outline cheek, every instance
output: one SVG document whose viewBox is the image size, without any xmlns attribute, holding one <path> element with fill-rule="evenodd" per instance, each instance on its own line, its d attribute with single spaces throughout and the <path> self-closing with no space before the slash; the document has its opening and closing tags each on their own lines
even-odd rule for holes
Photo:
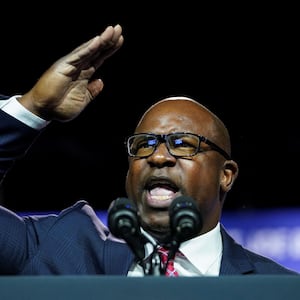
<svg viewBox="0 0 300 300">
<path fill-rule="evenodd" d="M 142 160 L 134 160 L 130 162 L 129 161 L 128 173 L 127 171 L 126 182 L 126 189 L 127 195 L 131 198 L 133 198 L 134 191 L 139 187 L 139 183 L 141 178 L 142 178 L 142 174 L 145 167 L 142 161 Z"/>
<path fill-rule="evenodd" d="M 188 168 L 183 169 L 183 173 L 185 177 L 185 184 L 186 192 L 196 199 L 200 202 L 204 202 L 208 199 L 214 198 L 219 190 L 219 169 L 215 165 L 203 162 L 201 163 L 195 163 Z"/>
</svg>

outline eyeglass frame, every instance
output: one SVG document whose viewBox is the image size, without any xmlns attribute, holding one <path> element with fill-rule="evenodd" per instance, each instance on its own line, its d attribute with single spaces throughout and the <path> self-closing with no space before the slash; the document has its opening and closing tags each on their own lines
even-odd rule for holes
<svg viewBox="0 0 300 300">
<path fill-rule="evenodd" d="M 204 136 L 193 133 L 187 132 L 175 132 L 173 133 L 165 134 L 143 133 L 137 133 L 126 137 L 124 143 L 127 150 L 127 152 L 130 157 L 145 158 L 146 158 L 152 155 L 161 143 L 165 143 L 169 153 L 173 156 L 176 157 L 190 157 L 202 152 L 200 148 L 201 142 L 203 142 L 212 148 L 204 151 L 206 151 L 213 150 L 218 152 L 220 154 L 227 160 L 231 160 L 231 156 L 224 150 L 216 144 Z M 186 134 L 194 136 L 198 138 L 199 138 L 199 143 L 197 149 L 194 154 L 186 155 L 174 155 L 170 152 L 169 145 L 167 141 L 168 136 L 172 135 L 176 135 L 178 134 Z M 131 153 L 129 144 L 129 140 L 137 136 L 141 136 L 143 135 L 152 136 L 159 142 L 153 147 L 153 151 L 152 153 L 148 155 L 142 156 L 135 155 Z"/>
</svg>

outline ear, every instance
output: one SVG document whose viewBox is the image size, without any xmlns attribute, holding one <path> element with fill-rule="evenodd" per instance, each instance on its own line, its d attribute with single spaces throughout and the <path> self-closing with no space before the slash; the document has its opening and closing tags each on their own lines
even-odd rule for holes
<svg viewBox="0 0 300 300">
<path fill-rule="evenodd" d="M 224 162 L 223 171 L 221 174 L 220 182 L 222 191 L 226 193 L 230 190 L 234 182 L 238 175 L 239 169 L 238 165 L 235 161 L 231 160 L 227 160 Z"/>
</svg>

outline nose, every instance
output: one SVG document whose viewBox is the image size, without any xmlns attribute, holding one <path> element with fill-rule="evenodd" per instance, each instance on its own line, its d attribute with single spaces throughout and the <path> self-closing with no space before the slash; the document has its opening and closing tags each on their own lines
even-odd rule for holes
<svg viewBox="0 0 300 300">
<path fill-rule="evenodd" d="M 172 166 L 176 164 L 176 157 L 175 157 L 169 153 L 169 151 L 165 143 L 160 143 L 156 148 L 152 155 L 150 155 L 147 159 L 148 163 L 159 167 L 170 166 Z"/>
</svg>

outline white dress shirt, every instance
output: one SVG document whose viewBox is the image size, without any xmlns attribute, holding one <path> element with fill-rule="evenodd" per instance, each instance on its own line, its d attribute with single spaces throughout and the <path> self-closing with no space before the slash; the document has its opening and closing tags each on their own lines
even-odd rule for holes
<svg viewBox="0 0 300 300">
<path fill-rule="evenodd" d="M 216 227 L 210 231 L 206 233 L 184 242 L 180 245 L 179 249 L 184 256 L 175 256 L 174 265 L 175 268 L 179 274 L 179 276 L 218 276 L 220 268 L 222 255 L 222 241 L 220 229 L 220 224 L 218 223 Z M 145 276 L 142 267 L 138 264 L 134 264 L 128 273 L 128 276 Z"/>
</svg>

